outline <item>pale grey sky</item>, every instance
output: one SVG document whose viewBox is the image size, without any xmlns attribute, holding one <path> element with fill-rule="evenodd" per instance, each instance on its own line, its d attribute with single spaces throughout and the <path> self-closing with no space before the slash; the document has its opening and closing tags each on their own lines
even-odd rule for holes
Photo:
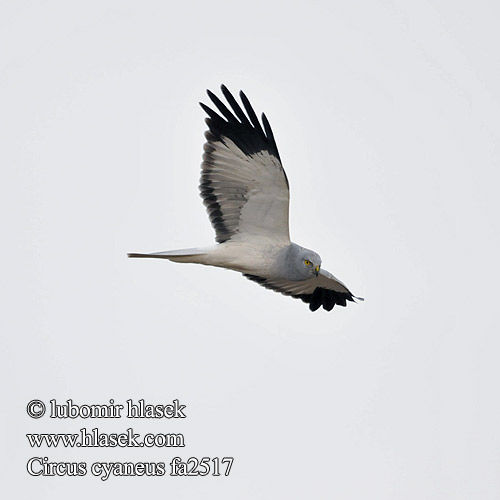
<svg viewBox="0 0 500 500">
<path fill-rule="evenodd" d="M 11 498 L 119 498 L 234 499 L 497 499 L 500 488 L 500 431 L 498 305 L 500 110 L 500 9 L 494 2 L 276 2 L 47 2 L 4 2 L 0 8 L 0 77 L 3 248 L 2 383 L 4 444 L 2 453 L 3 487 Z M 211 244 L 214 236 L 197 189 L 205 125 L 199 101 L 222 84 L 245 91 L 258 114 L 264 110 L 270 120 L 291 187 L 291 234 L 294 241 L 320 252 L 324 267 L 344 281 L 365 303 L 313 314 L 300 302 L 263 289 L 230 271 L 160 261 L 127 261 L 127 251 L 155 251 Z M 30 477 L 25 464 L 32 456 L 46 456 L 52 461 L 165 461 L 175 457 L 235 457 L 230 477 L 159 478 Z M 79 420 L 29 419 L 24 408 L 33 399 L 95 403 L 144 399 L 157 404 L 179 399 L 187 408 L 184 421 Z M 36 432 L 78 432 L 83 426 L 109 432 L 179 432 L 185 434 L 185 449 L 31 449 L 25 435 Z"/>
</svg>

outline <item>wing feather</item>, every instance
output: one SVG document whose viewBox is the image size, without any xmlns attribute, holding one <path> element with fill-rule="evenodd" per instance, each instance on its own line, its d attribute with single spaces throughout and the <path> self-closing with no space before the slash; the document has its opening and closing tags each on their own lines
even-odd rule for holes
<svg viewBox="0 0 500 500">
<path fill-rule="evenodd" d="M 331 311 L 335 305 L 346 306 L 347 301 L 354 302 L 354 299 L 363 300 L 362 298 L 355 297 L 343 283 L 327 271 L 321 269 L 319 276 L 302 281 L 293 281 L 277 278 L 266 278 L 248 274 L 244 274 L 245 277 L 267 288 L 291 297 L 300 299 L 304 302 L 309 304 L 309 309 L 314 312 L 322 306 L 326 311 Z"/>
<path fill-rule="evenodd" d="M 265 135 L 263 131 L 259 121 L 254 110 L 246 96 L 243 91 L 240 91 L 240 97 L 242 101 L 246 111 L 249 117 L 251 122 L 254 127 L 260 134 Z"/>
<path fill-rule="evenodd" d="M 230 92 L 225 85 L 221 85 L 221 89 L 225 97 L 238 118 L 242 124 L 252 127 L 247 117 L 237 102 L 234 97 Z"/>
<path fill-rule="evenodd" d="M 200 191 L 211 222 L 216 232 L 216 241 L 220 243 L 230 240 L 242 240 L 260 238 L 271 238 L 278 243 L 290 244 L 288 221 L 289 203 L 289 190 L 287 178 L 281 163 L 274 136 L 267 118 L 263 115 L 263 129 L 246 95 L 240 91 L 240 95 L 246 114 L 226 87 L 222 86 L 222 92 L 231 109 L 226 106 L 216 95 L 209 91 L 206 92 L 221 115 L 207 105 L 200 103 L 208 117 L 206 121 L 209 128 L 205 135 L 207 141 L 204 146 Z"/>
</svg>

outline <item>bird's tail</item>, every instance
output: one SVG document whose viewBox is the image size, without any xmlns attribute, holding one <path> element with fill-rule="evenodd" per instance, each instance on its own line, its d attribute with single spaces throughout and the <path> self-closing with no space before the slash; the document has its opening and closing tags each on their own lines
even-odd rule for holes
<svg viewBox="0 0 500 500">
<path fill-rule="evenodd" d="M 151 258 L 166 259 L 174 262 L 185 263 L 193 263 L 204 264 L 206 263 L 205 258 L 209 250 L 205 248 L 192 248 L 190 249 L 184 249 L 145 254 L 143 253 L 129 253 L 127 254 L 129 258 Z"/>
</svg>

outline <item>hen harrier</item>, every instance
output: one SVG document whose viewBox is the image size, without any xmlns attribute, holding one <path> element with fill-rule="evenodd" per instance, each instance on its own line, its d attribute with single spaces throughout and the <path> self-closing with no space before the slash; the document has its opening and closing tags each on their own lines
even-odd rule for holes
<svg viewBox="0 0 500 500">
<path fill-rule="evenodd" d="M 149 254 L 130 253 L 128 257 L 161 258 L 182 263 L 194 263 L 225 268 L 240 272 L 246 277 L 265 287 L 308 303 L 310 311 L 315 311 L 321 306 L 330 312 L 335 305 L 346 306 L 347 301 L 354 302 L 355 297 L 343 283 L 321 267 L 321 258 L 317 253 L 291 242 L 289 234 L 289 183 L 282 165 L 274 137 L 266 115 L 262 114 L 262 127 L 246 95 L 239 92 L 246 114 L 228 89 L 222 84 L 221 89 L 231 109 L 208 89 L 208 95 L 219 113 L 200 102 L 200 106 L 209 116 L 206 120 L 209 129 L 205 134 L 206 140 L 199 188 L 212 225 L 215 230 L 217 244 L 211 247 L 176 250 Z"/>
</svg>

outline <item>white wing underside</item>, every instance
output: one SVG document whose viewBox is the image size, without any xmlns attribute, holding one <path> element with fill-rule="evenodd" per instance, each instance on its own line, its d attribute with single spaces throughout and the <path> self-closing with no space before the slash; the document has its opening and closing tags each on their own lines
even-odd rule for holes
<svg viewBox="0 0 500 500">
<path fill-rule="evenodd" d="M 290 244 L 289 229 L 289 192 L 286 179 L 280 161 L 265 150 L 249 155 L 244 154 L 230 139 L 223 137 L 221 141 L 207 143 L 211 161 L 205 161 L 203 167 L 206 178 L 211 181 L 212 191 L 222 212 L 221 221 L 231 234 L 231 240 L 244 240 L 260 238 L 268 238 L 276 242 L 280 241 L 284 244 Z"/>
<path fill-rule="evenodd" d="M 269 122 L 263 113 L 261 124 L 246 96 L 239 92 L 245 112 L 226 87 L 222 86 L 222 91 L 231 109 L 212 93 L 207 91 L 210 98 L 215 105 L 219 113 L 205 105 L 200 103 L 209 116 L 206 120 L 209 129 L 205 134 L 207 141 L 204 146 L 204 151 L 200 184 L 200 191 L 211 222 L 216 232 L 216 242 L 221 243 L 229 241 L 249 241 L 270 240 L 277 246 L 290 244 L 288 217 L 289 205 L 289 191 L 288 184 Z"/>
</svg>

